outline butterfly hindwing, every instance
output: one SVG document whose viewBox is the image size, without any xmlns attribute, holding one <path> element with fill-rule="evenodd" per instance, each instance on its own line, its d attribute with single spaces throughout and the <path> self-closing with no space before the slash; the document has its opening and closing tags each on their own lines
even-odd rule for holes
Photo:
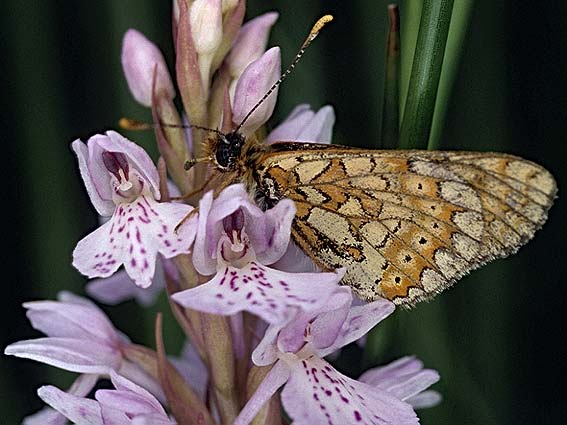
<svg viewBox="0 0 567 425">
<path fill-rule="evenodd" d="M 293 199 L 298 209 L 291 233 L 295 242 L 323 269 L 347 268 L 344 280 L 361 298 L 371 300 L 381 296 L 403 305 L 412 305 L 442 291 L 467 272 L 495 258 L 507 256 L 524 244 L 545 221 L 556 191 L 555 183 L 551 174 L 538 165 L 510 155 L 494 153 L 424 151 L 375 151 L 323 145 L 309 145 L 297 143 L 277 143 L 263 156 L 256 171 L 257 184 L 277 197 Z"/>
</svg>

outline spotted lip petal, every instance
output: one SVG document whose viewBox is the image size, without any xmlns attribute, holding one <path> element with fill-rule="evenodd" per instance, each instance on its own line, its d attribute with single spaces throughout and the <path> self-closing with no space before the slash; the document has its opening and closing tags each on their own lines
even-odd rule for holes
<svg viewBox="0 0 567 425">
<path fill-rule="evenodd" d="M 283 406 L 296 425 L 326 423 L 335 423 L 339 424 L 354 423 L 397 425 L 411 425 L 420 423 L 417 416 L 410 405 L 402 401 L 385 391 L 351 379 L 337 371 L 324 360 L 315 355 L 302 361 L 288 362 L 292 374 L 281 394 Z"/>
<path fill-rule="evenodd" d="M 197 287 L 174 294 L 172 298 L 185 307 L 215 314 L 230 315 L 242 311 L 247 311 L 257 315 L 269 323 L 278 323 L 285 322 L 297 309 L 308 311 L 318 308 L 326 303 L 328 297 L 332 295 L 338 282 L 342 278 L 342 273 L 301 273 L 291 274 L 272 269 L 253 261 L 242 268 L 228 267 L 208 282 Z"/>
<path fill-rule="evenodd" d="M 188 253 L 195 235 L 195 226 L 191 225 L 182 226 L 179 233 L 175 233 L 175 226 L 191 211 L 191 207 L 183 204 L 165 203 L 158 203 L 148 196 L 141 196 L 132 203 L 118 205 L 111 219 L 79 242 L 73 253 L 73 265 L 82 273 L 90 277 L 107 277 L 114 273 L 123 263 L 126 271 L 138 286 L 145 288 L 151 284 L 155 269 L 156 256 L 159 251 L 166 259 L 181 254 Z"/>
</svg>

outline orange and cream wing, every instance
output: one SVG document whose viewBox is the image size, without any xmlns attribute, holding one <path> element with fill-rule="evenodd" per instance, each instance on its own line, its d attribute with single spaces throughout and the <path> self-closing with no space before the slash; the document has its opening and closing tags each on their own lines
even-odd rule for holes
<svg viewBox="0 0 567 425">
<path fill-rule="evenodd" d="M 376 151 L 312 145 L 293 151 L 283 143 L 260 160 L 258 179 L 281 195 L 296 202 L 297 212 L 292 231 L 294 241 L 323 269 L 348 268 L 343 282 L 351 287 L 361 298 L 372 300 L 380 296 L 409 307 L 439 293 L 469 271 L 493 259 L 508 256 L 529 240 L 545 221 L 556 192 L 556 184 L 550 173 L 534 163 L 507 154 L 491 153 L 424 151 Z"/>
</svg>

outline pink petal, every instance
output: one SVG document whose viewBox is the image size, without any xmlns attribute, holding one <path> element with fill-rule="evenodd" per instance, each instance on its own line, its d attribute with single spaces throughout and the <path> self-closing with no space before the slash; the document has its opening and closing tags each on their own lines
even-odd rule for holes
<svg viewBox="0 0 567 425">
<path fill-rule="evenodd" d="M 295 353 L 308 341 L 312 343 L 315 347 L 326 347 L 330 345 L 335 341 L 348 313 L 350 305 L 352 301 L 352 297 L 350 288 L 337 286 L 325 303 L 315 310 L 299 313 L 291 320 L 286 325 L 281 331 L 277 340 L 277 345 L 280 351 Z M 341 275 L 345 272 L 340 269 Z"/>
<path fill-rule="evenodd" d="M 73 266 L 81 273 L 90 278 L 97 277 L 107 277 L 113 274 L 120 266 L 124 260 L 122 241 L 111 235 L 115 226 L 114 221 L 118 219 L 116 210 L 112 218 L 97 229 L 79 241 L 73 252 Z"/>
<path fill-rule="evenodd" d="M 76 153 L 79 165 L 80 174 L 83 180 L 90 199 L 97 212 L 102 216 L 111 216 L 115 208 L 115 204 L 112 200 L 112 194 L 110 190 L 110 179 L 107 172 L 100 170 L 100 174 L 93 174 L 89 168 L 90 157 L 89 156 L 89 149 L 79 138 L 71 144 L 72 150 Z"/>
<path fill-rule="evenodd" d="M 73 265 L 82 273 L 90 277 L 107 277 L 116 271 L 119 266 L 123 263 L 128 274 L 139 287 L 146 288 L 151 284 L 155 269 L 156 256 L 158 251 L 167 258 L 189 252 L 195 233 L 195 228 L 191 225 L 182 226 L 179 233 L 175 233 L 175 228 L 182 218 L 191 211 L 192 207 L 183 204 L 167 203 L 158 203 L 150 197 L 141 196 L 132 203 L 118 205 L 114 214 L 110 220 L 78 243 L 73 254 Z"/>
<path fill-rule="evenodd" d="M 289 378 L 290 371 L 288 366 L 284 363 L 280 361 L 275 364 L 259 386 L 253 396 L 248 401 L 235 420 L 233 425 L 246 425 L 250 424 L 256 415 L 265 404 Z"/>
<path fill-rule="evenodd" d="M 212 235 L 210 231 L 207 231 L 207 221 L 213 202 L 213 194 L 211 190 L 205 194 L 201 199 L 199 203 L 199 209 L 197 229 L 192 257 L 192 259 L 195 269 L 204 276 L 213 275 L 216 271 L 217 262 L 215 258 L 218 240 L 218 236 Z M 220 227 L 217 232 L 220 236 Z"/>
<path fill-rule="evenodd" d="M 408 403 L 415 409 L 420 409 L 433 407 L 441 403 L 442 399 L 441 394 L 436 391 L 431 390 L 425 391 L 418 394 L 405 400 Z"/>
<path fill-rule="evenodd" d="M 267 139 L 268 143 L 272 143 L 282 141 L 311 142 L 329 144 L 332 138 L 332 132 L 335 120 L 334 109 L 330 106 L 325 106 L 315 113 L 310 109 L 309 105 L 298 105 L 292 112 L 288 118 L 271 132 Z"/>
<path fill-rule="evenodd" d="M 21 341 L 8 345 L 3 352 L 7 355 L 13 355 L 17 357 L 31 359 L 73 372 L 93 374 L 107 374 L 109 369 L 116 368 L 120 365 L 121 359 L 120 353 L 115 349 L 103 344 L 97 342 L 85 340 L 65 338 L 39 338 L 35 339 Z"/>
<path fill-rule="evenodd" d="M 230 51 L 225 60 L 232 78 L 238 78 L 246 67 L 253 61 L 257 60 L 261 56 L 265 50 L 268 42 L 269 33 L 273 25 L 278 18 L 278 13 L 274 12 L 268 12 L 249 21 L 241 27 Z"/>
<path fill-rule="evenodd" d="M 113 275 L 107 278 L 93 280 L 88 283 L 85 289 L 88 295 L 100 302 L 109 305 L 116 305 L 128 300 L 135 299 L 141 306 L 146 307 L 153 305 L 163 290 L 164 284 L 163 268 L 158 260 L 153 284 L 148 288 L 141 288 L 137 286 L 124 270 L 119 271 Z"/>
<path fill-rule="evenodd" d="M 364 335 L 378 323 L 391 314 L 396 309 L 393 303 L 384 299 L 378 299 L 378 300 L 364 305 L 351 308 L 348 316 L 335 342 L 327 348 L 318 351 L 318 354 L 323 357 L 340 348 L 358 339 Z"/>
<path fill-rule="evenodd" d="M 138 385 L 115 372 L 111 370 L 110 377 L 112 382 L 116 390 L 124 392 L 129 392 L 136 395 L 140 397 L 140 400 L 145 400 L 145 404 L 151 407 L 148 411 L 152 411 L 164 414 L 165 416 L 165 411 L 159 402 L 150 392 Z M 132 412 L 136 412 L 133 409 Z"/>
<path fill-rule="evenodd" d="M 54 408 L 74 423 L 85 425 L 103 425 L 102 417 L 99 405 L 96 401 L 66 393 L 53 386 L 44 386 L 38 389 L 38 394 L 41 399 Z"/>
<path fill-rule="evenodd" d="M 369 370 L 362 375 L 359 380 L 375 387 L 386 390 L 398 398 L 404 400 L 417 395 L 439 380 L 439 375 L 436 371 L 428 369 L 423 369 L 422 363 L 414 358 L 410 357 L 404 357 L 386 366 Z"/>
<path fill-rule="evenodd" d="M 68 423 L 66 418 L 62 414 L 50 407 L 46 407 L 35 414 L 26 417 L 22 420 L 23 425 L 64 425 Z M 84 374 L 80 374 L 67 392 L 72 395 L 80 397 L 85 397 L 93 389 L 99 378 L 99 375 Z"/>
<path fill-rule="evenodd" d="M 305 254 L 292 240 L 288 246 L 285 253 L 273 266 L 276 269 L 288 272 L 317 272 L 321 270 L 313 263 L 310 257 Z"/>
<path fill-rule="evenodd" d="M 291 274 L 268 268 L 252 261 L 245 268 L 228 267 L 208 282 L 195 288 L 183 291 L 173 295 L 173 299 L 185 307 L 215 314 L 230 315 L 242 311 L 247 311 L 257 315 L 270 323 L 278 323 L 286 320 L 289 315 L 295 312 L 296 308 L 307 311 L 319 308 L 333 292 L 342 275 L 337 273 L 303 273 Z"/>
<path fill-rule="evenodd" d="M 260 244 L 254 243 L 252 236 L 252 232 L 256 227 L 254 222 L 249 222 L 246 228 L 246 232 L 250 237 L 251 242 L 260 263 L 265 264 L 272 264 L 281 258 L 286 252 L 290 239 L 292 222 L 295 216 L 296 210 L 294 202 L 288 199 L 283 199 L 274 207 L 265 212 L 266 229 L 264 234 L 261 236 L 264 242 L 265 249 L 261 250 L 256 247 Z M 256 240 L 261 239 L 257 235 Z"/>
<path fill-rule="evenodd" d="M 105 314 L 99 309 L 93 305 L 80 304 L 69 302 L 48 301 L 24 302 L 24 306 L 27 310 L 27 315 L 34 328 L 51 337 L 62 337 L 93 340 L 106 344 L 111 345 L 117 344 L 120 339 L 114 327 Z"/>
<path fill-rule="evenodd" d="M 410 405 L 394 397 L 385 391 L 351 379 L 341 374 L 320 358 L 314 356 L 304 360 L 290 361 L 291 375 L 281 394 L 282 403 L 286 411 L 296 424 L 320 424 L 324 423 L 347 424 L 367 424 L 410 425 L 419 423 L 418 419 Z"/>
<path fill-rule="evenodd" d="M 147 107 L 151 107 L 152 99 L 152 87 L 154 76 L 154 72 L 156 72 L 156 93 L 160 94 L 164 94 L 172 100 L 175 95 L 175 91 L 164 59 L 160 50 L 140 32 L 130 28 L 125 34 L 123 40 L 121 58 L 123 70 L 130 90 L 136 100 L 143 105 Z"/>
<path fill-rule="evenodd" d="M 281 61 L 280 48 L 274 47 L 269 50 L 260 58 L 252 63 L 245 69 L 237 83 L 233 103 L 233 122 L 238 126 L 244 118 L 252 109 L 269 89 L 278 79 L 281 73 Z M 276 103 L 278 90 L 277 87 L 274 91 L 250 117 L 241 129 L 244 134 L 250 134 L 267 121 L 272 114 Z"/>
</svg>

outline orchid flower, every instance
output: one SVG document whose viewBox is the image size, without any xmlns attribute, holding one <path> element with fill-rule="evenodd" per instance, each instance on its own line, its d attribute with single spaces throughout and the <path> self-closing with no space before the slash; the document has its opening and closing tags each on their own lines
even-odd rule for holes
<svg viewBox="0 0 567 425">
<path fill-rule="evenodd" d="M 360 306 L 352 307 L 353 298 L 349 288 L 343 287 L 328 299 L 327 303 L 316 311 L 299 313 L 287 323 L 270 326 L 252 356 L 254 363 L 258 366 L 274 365 L 253 396 L 248 401 L 235 422 L 235 425 L 249 424 L 267 400 L 275 394 L 279 387 L 285 385 L 281 395 L 282 404 L 296 425 L 322 423 L 354 423 L 404 425 L 419 423 L 412 406 L 402 400 L 416 394 L 438 380 L 438 374 L 432 370 L 415 373 L 409 380 L 400 373 L 397 381 L 382 385 L 372 381 L 372 385 L 351 379 L 334 369 L 323 357 L 359 338 L 394 311 L 394 304 L 384 299 Z"/>
<path fill-rule="evenodd" d="M 109 220 L 78 243 L 73 253 L 73 265 L 82 273 L 90 277 L 109 277 L 123 264 L 127 273 L 137 285 L 143 288 L 150 286 L 154 275 L 156 258 L 158 251 L 167 259 L 188 252 L 194 237 L 193 226 L 185 225 L 180 233 L 175 232 L 176 224 L 193 209 L 188 205 L 168 202 L 159 203 L 160 196 L 157 171 L 150 158 L 142 148 L 115 132 L 110 131 L 103 135 L 92 136 L 86 145 L 79 140 L 73 142 L 72 147 L 78 157 L 81 174 L 92 203 L 101 216 L 112 216 Z"/>
<path fill-rule="evenodd" d="M 343 274 L 342 270 L 335 273 L 287 273 L 267 267 L 279 259 L 285 253 L 289 243 L 291 222 L 295 214 L 293 201 L 283 200 L 273 208 L 264 212 L 250 201 L 247 193 L 242 185 L 228 186 L 213 202 L 211 193 L 204 195 L 199 206 L 199 221 L 193 256 L 194 267 L 203 275 L 217 274 L 209 281 L 197 287 L 174 294 L 172 298 L 185 307 L 215 314 L 230 315 L 244 310 L 254 313 L 270 323 L 279 323 L 297 308 L 308 311 L 320 307 L 335 290 Z"/>
</svg>

